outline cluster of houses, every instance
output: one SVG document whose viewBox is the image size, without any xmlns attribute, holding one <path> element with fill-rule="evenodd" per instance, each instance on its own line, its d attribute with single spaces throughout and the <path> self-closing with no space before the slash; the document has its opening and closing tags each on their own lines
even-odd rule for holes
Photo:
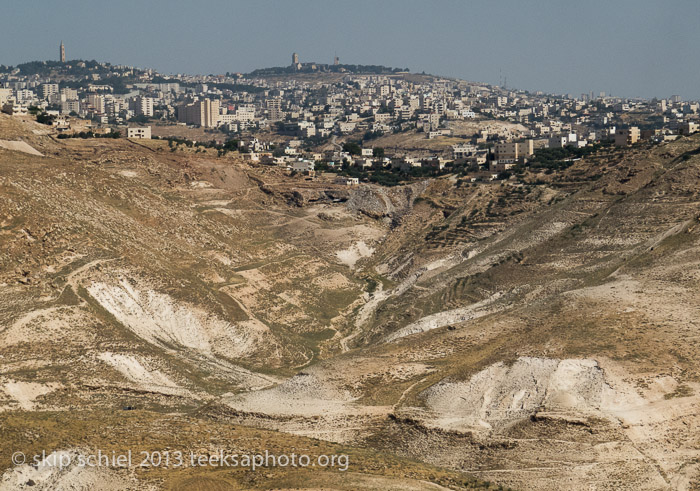
<svg viewBox="0 0 700 491">
<path fill-rule="evenodd" d="M 245 159 L 286 166 L 308 173 L 306 162 L 324 161 L 331 165 L 348 161 L 361 168 L 430 166 L 441 169 L 447 161 L 461 161 L 483 167 L 488 164 L 488 172 L 499 172 L 527 159 L 540 148 L 582 147 L 599 141 L 614 141 L 616 145 L 631 145 L 642 139 L 661 141 L 696 132 L 700 118 L 700 104 L 674 96 L 664 99 L 630 99 L 590 93 L 575 96 L 537 93 L 432 76 L 406 76 L 402 74 L 342 74 L 342 79 L 259 78 L 237 74 L 200 76 L 186 75 L 163 75 L 154 71 L 92 62 L 62 62 L 60 78 L 23 72 L 18 68 L 0 73 L 0 109 L 10 115 L 24 115 L 32 106 L 53 116 L 53 124 L 61 131 L 70 130 L 70 116 L 91 120 L 92 124 L 114 127 L 136 122 L 178 124 L 238 134 L 244 141 Z M 415 132 L 430 141 L 456 137 L 459 129 L 471 124 L 476 128 L 473 135 L 458 134 L 465 142 L 444 146 L 443 151 L 428 150 L 436 145 L 401 151 L 387 149 L 387 157 L 375 158 L 371 148 L 363 149 L 361 155 L 348 155 L 337 148 L 322 155 L 309 155 L 302 148 L 331 146 L 334 137 L 371 141 L 375 137 L 392 133 Z M 131 138 L 149 138 L 150 128 L 126 129 Z M 623 123 L 632 112 L 636 120 L 650 122 L 641 129 Z M 284 148 L 283 155 L 268 152 L 273 145 Z M 265 135 L 266 142 L 259 141 L 255 135 Z"/>
</svg>

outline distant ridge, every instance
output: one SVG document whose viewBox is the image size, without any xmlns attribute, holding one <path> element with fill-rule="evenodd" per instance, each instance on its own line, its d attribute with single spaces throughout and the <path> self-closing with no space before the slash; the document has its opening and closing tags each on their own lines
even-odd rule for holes
<svg viewBox="0 0 700 491">
<path fill-rule="evenodd" d="M 405 73 L 409 72 L 409 68 L 394 68 L 381 65 L 364 65 L 344 64 L 332 65 L 328 64 L 304 63 L 299 68 L 292 66 L 263 68 L 254 70 L 246 75 L 250 77 L 255 77 L 275 75 L 286 75 L 298 73 L 339 73 L 362 74 L 390 74 Z"/>
</svg>

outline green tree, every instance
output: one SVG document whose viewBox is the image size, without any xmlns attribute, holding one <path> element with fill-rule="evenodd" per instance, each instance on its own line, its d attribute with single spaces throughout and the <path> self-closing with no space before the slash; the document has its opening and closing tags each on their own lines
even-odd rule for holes
<svg viewBox="0 0 700 491">
<path fill-rule="evenodd" d="M 230 139 L 225 142 L 223 146 L 224 150 L 229 151 L 234 151 L 238 150 L 239 144 L 239 140 L 237 139 Z"/>
<path fill-rule="evenodd" d="M 37 122 L 42 124 L 51 125 L 53 122 L 55 118 L 56 117 L 52 115 L 48 115 L 48 114 L 44 112 L 40 112 L 36 114 L 36 120 Z"/>
<path fill-rule="evenodd" d="M 362 150 L 359 144 L 356 142 L 348 141 L 350 142 L 345 142 L 343 145 L 343 151 L 344 151 L 351 154 L 352 155 L 360 155 Z"/>
<path fill-rule="evenodd" d="M 139 116 L 135 116 L 130 119 L 129 118 L 129 122 L 140 123 L 146 123 L 150 120 L 149 119 L 147 116 L 143 115 L 137 115 Z"/>
</svg>

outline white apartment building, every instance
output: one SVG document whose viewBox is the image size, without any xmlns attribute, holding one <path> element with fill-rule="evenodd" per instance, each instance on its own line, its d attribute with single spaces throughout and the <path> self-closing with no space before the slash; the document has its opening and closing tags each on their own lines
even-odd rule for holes
<svg viewBox="0 0 700 491">
<path fill-rule="evenodd" d="M 390 95 L 391 89 L 390 85 L 382 85 L 378 87 L 377 86 L 376 92 L 377 96 L 382 97 Z"/>
<path fill-rule="evenodd" d="M 453 153 L 453 159 L 457 160 L 459 159 L 463 159 L 467 158 L 476 152 L 476 146 L 469 144 L 460 144 L 456 145 L 453 145 L 452 149 Z"/>
<path fill-rule="evenodd" d="M 392 119 L 392 115 L 388 113 L 375 113 L 374 116 L 374 121 L 378 123 L 386 123 L 388 122 Z"/>
<path fill-rule="evenodd" d="M 68 88 L 69 87 L 65 87 L 60 89 L 60 95 L 65 96 L 65 100 L 77 100 L 78 98 L 78 93 L 76 89 Z"/>
<path fill-rule="evenodd" d="M 55 95 L 59 93 L 59 88 L 58 84 L 52 83 L 41 84 L 41 89 L 42 99 L 48 100 L 50 96 Z"/>
<path fill-rule="evenodd" d="M 440 116 L 438 113 L 431 113 L 429 114 L 423 115 L 419 118 L 422 124 L 425 132 L 437 130 L 439 126 Z"/>
<path fill-rule="evenodd" d="M 76 100 L 67 100 L 61 102 L 61 114 L 68 114 L 72 112 L 79 113 L 80 111 L 80 101 Z"/>
<path fill-rule="evenodd" d="M 153 113 L 154 99 L 149 97 L 138 96 L 133 99 L 131 108 L 134 110 L 135 114 L 148 117 L 153 117 Z"/>
<path fill-rule="evenodd" d="M 145 127 L 127 127 L 127 133 L 126 138 L 142 139 L 151 139 L 151 126 Z"/>
<path fill-rule="evenodd" d="M 88 107 L 92 107 L 95 113 L 99 114 L 103 114 L 105 111 L 104 96 L 99 94 L 89 94 L 87 98 Z"/>
<path fill-rule="evenodd" d="M 219 107 L 219 100 L 204 99 L 188 104 L 184 104 L 177 107 L 177 115 L 178 121 L 188 124 L 197 125 L 203 127 L 214 127 L 218 125 L 220 120 Z"/>
<path fill-rule="evenodd" d="M 235 120 L 241 122 L 249 122 L 255 120 L 255 106 L 251 104 L 241 105 L 237 106 L 235 113 Z"/>
<path fill-rule="evenodd" d="M 356 124 L 357 123 L 351 122 L 338 122 L 338 128 L 341 133 L 350 133 L 355 130 Z"/>
<path fill-rule="evenodd" d="M 4 104 L 9 100 L 12 95 L 12 90 L 8 88 L 0 88 L 0 105 Z"/>
<path fill-rule="evenodd" d="M 266 105 L 268 113 L 268 119 L 271 121 L 276 121 L 281 120 L 283 115 L 282 113 L 281 106 L 282 102 L 280 98 L 274 98 L 266 100 Z"/>
<path fill-rule="evenodd" d="M 534 145 L 533 140 L 529 139 L 522 142 L 513 142 L 497 143 L 494 148 L 495 155 L 498 162 L 513 161 L 531 156 L 534 152 Z"/>
<path fill-rule="evenodd" d="M 20 89 L 15 91 L 15 97 L 18 102 L 30 102 L 36 99 L 36 95 L 32 90 L 26 89 Z"/>
<path fill-rule="evenodd" d="M 27 115 L 27 107 L 17 102 L 13 101 L 9 101 L 3 104 L 1 108 L 3 113 L 8 114 L 12 116 L 23 115 Z"/>
</svg>

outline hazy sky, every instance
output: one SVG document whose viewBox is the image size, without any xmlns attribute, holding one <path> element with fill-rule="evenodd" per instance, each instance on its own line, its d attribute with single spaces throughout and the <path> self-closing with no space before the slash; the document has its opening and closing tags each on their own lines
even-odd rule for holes
<svg viewBox="0 0 700 491">
<path fill-rule="evenodd" d="M 60 39 L 65 41 L 68 59 L 87 59 L 154 68 L 165 73 L 208 73 L 245 72 L 258 68 L 290 64 L 293 50 L 305 61 L 331 63 L 336 52 L 342 63 L 384 65 L 497 84 L 502 74 L 510 87 L 561 93 L 604 92 L 625 96 L 662 97 L 679 94 L 688 99 L 700 99 L 700 0 L 484 0 L 324 1 L 124 0 L 0 0 L 3 17 L 0 30 L 0 64 L 15 65 L 24 61 L 57 59 Z"/>
</svg>

